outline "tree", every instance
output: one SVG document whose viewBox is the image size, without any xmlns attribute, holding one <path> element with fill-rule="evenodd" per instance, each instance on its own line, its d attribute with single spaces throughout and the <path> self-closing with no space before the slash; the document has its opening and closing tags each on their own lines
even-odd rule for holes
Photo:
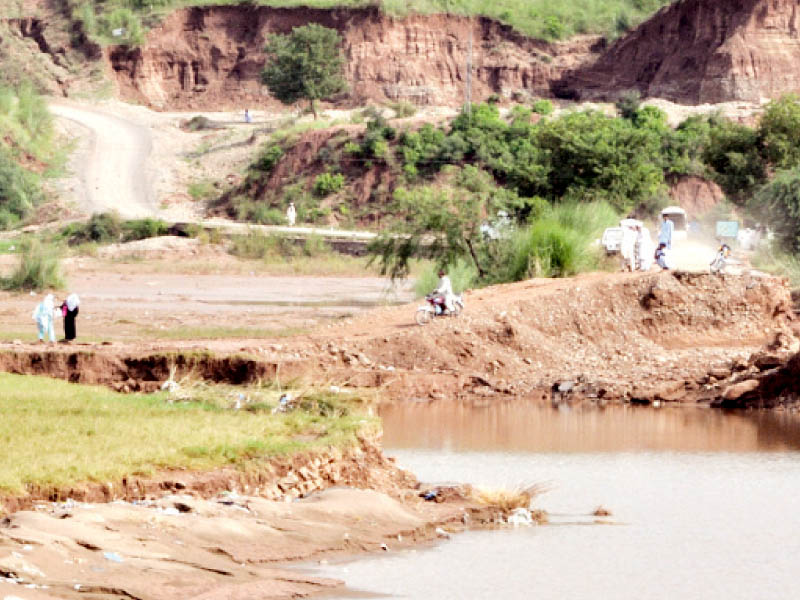
<svg viewBox="0 0 800 600">
<path fill-rule="evenodd" d="M 380 260 L 382 274 L 389 275 L 394 279 L 408 276 L 410 259 L 417 257 L 431 258 L 442 267 L 454 265 L 461 259 L 472 262 L 480 279 L 485 279 L 489 273 L 493 260 L 490 247 L 493 242 L 483 234 L 481 227 L 496 216 L 500 210 L 507 210 L 520 201 L 514 193 L 496 187 L 489 174 L 469 165 L 461 169 L 452 167 L 445 177 L 454 179 L 452 187 L 423 187 L 410 190 L 403 188 L 395 190 L 392 212 L 399 220 L 370 245 L 370 252 Z"/>
<path fill-rule="evenodd" d="M 800 168 L 778 172 L 772 181 L 763 186 L 750 201 L 749 206 L 753 213 L 768 222 L 775 232 L 777 238 L 785 250 L 795 253 L 800 252 Z"/>
<path fill-rule="evenodd" d="M 286 104 L 292 104 L 301 99 L 307 99 L 315 119 L 317 118 L 316 101 L 330 96 L 346 89 L 346 83 L 342 76 L 343 59 L 338 51 L 341 39 L 336 31 L 317 24 L 311 24 L 294 28 L 290 35 L 271 35 L 264 51 L 269 55 L 267 64 L 261 74 L 261 80 L 278 100 Z"/>
</svg>

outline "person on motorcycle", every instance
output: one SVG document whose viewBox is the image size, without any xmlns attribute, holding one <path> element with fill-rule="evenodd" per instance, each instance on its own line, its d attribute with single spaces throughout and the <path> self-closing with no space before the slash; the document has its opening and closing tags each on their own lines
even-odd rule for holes
<svg viewBox="0 0 800 600">
<path fill-rule="evenodd" d="M 455 296 L 450 279 L 444 270 L 442 269 L 438 270 L 439 281 L 436 288 L 431 294 L 443 297 L 444 301 L 444 308 L 448 311 L 452 312 L 454 309 L 454 300 Z"/>
</svg>

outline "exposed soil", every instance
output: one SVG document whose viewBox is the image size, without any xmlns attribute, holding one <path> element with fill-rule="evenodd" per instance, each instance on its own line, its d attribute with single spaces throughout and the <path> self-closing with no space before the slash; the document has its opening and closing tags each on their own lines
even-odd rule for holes
<svg viewBox="0 0 800 600">
<path fill-rule="evenodd" d="M 566 280 L 534 280 L 475 291 L 466 295 L 467 311 L 459 318 L 441 318 L 423 329 L 413 323 L 414 305 L 376 309 L 354 318 L 317 328 L 313 334 L 287 337 L 279 341 L 243 339 L 81 345 L 80 350 L 67 346 L 43 349 L 21 343 L 0 345 L 2 369 L 22 373 L 48 373 L 68 380 L 108 384 L 120 389 L 151 389 L 166 379 L 171 369 L 219 381 L 240 382 L 277 374 L 345 385 L 379 388 L 389 400 L 456 398 L 470 400 L 512 396 L 559 400 L 568 396 L 603 401 L 649 401 L 712 402 L 721 395 L 732 372 L 747 364 L 747 359 L 779 333 L 787 337 L 785 353 L 791 351 L 793 315 L 789 290 L 780 279 L 747 275 L 718 277 L 684 273 L 622 274 L 597 273 Z M 199 348 L 212 352 L 180 357 L 180 353 Z M 247 358 L 229 355 L 244 352 Z M 226 318 L 221 311 L 214 319 Z"/>
<path fill-rule="evenodd" d="M 459 104 L 463 101 L 469 36 L 473 36 L 473 101 L 483 100 L 493 93 L 508 97 L 518 95 L 522 98 L 549 95 L 550 82 L 603 46 L 596 37 L 580 38 L 560 44 L 530 39 L 493 20 L 445 15 L 417 15 L 399 19 L 386 16 L 376 7 L 357 9 L 288 9 L 248 6 L 190 8 L 174 12 L 157 28 L 150 32 L 142 49 L 113 48 L 107 53 L 121 97 L 159 108 L 184 109 L 226 109 L 275 103 L 258 82 L 265 60 L 263 49 L 269 33 L 288 34 L 292 28 L 312 22 L 337 30 L 342 35 L 349 92 L 338 100 L 358 106 L 370 101 L 404 100 L 419 104 Z"/>
<path fill-rule="evenodd" d="M 647 96 L 659 97 L 690 104 L 724 102 L 733 100 L 757 102 L 800 90 L 796 66 L 800 51 L 797 35 L 797 4 L 791 0 L 685 0 L 666 7 L 631 33 L 621 38 L 595 61 L 588 61 L 553 86 L 558 95 L 573 98 L 614 98 L 624 90 L 635 89 Z"/>
<path fill-rule="evenodd" d="M 436 538 L 443 526 L 450 532 L 493 525 L 501 516 L 501 511 L 471 501 L 469 487 L 455 487 L 437 495 L 437 502 L 424 502 L 417 480 L 385 459 L 373 441 L 362 440 L 361 446 L 348 451 L 329 450 L 267 462 L 259 472 L 246 474 L 230 470 L 209 473 L 171 472 L 156 480 L 130 480 L 56 491 L 33 490 L 27 498 L 6 499 L 7 509 L 16 510 L 0 523 L 0 593 L 13 592 L 15 598 L 133 598 L 144 600 L 302 597 L 341 585 L 339 581 L 316 578 L 280 567 L 282 562 L 374 551 L 389 552 Z M 88 501 L 101 501 L 105 504 L 84 504 Z"/>
</svg>

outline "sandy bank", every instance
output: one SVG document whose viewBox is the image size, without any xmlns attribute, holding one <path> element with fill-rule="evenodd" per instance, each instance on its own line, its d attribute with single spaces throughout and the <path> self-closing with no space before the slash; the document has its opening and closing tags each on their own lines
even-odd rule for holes
<svg viewBox="0 0 800 600">
<path fill-rule="evenodd" d="M 487 526 L 494 522 L 499 512 L 468 499 L 468 488 L 450 490 L 443 502 L 427 502 L 420 498 L 420 486 L 414 477 L 387 460 L 374 442 L 362 440 L 362 446 L 345 451 L 329 450 L 275 461 L 258 473 L 204 473 L 172 472 L 152 480 L 127 479 L 122 485 L 110 483 L 50 492 L 65 499 L 60 502 L 48 501 L 34 489 L 26 499 L 6 499 L 7 510 L 25 506 L 0 520 L 0 598 L 134 598 L 139 600 L 266 598 L 302 597 L 343 584 L 282 568 L 281 563 L 363 552 L 387 552 L 437 538 L 437 527 L 456 532 L 470 526 Z M 97 500 L 105 496 L 108 502 L 80 502 L 74 498 Z"/>
</svg>

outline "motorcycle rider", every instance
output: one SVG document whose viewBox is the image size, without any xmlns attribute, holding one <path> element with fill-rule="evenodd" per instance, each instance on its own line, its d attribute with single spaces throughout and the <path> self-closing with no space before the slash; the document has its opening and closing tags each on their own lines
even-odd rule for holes
<svg viewBox="0 0 800 600">
<path fill-rule="evenodd" d="M 436 288 L 431 294 L 443 297 L 444 301 L 444 308 L 448 311 L 452 312 L 454 309 L 454 303 L 455 295 L 453 291 L 451 282 L 443 268 L 438 271 L 439 280 Z"/>
</svg>

